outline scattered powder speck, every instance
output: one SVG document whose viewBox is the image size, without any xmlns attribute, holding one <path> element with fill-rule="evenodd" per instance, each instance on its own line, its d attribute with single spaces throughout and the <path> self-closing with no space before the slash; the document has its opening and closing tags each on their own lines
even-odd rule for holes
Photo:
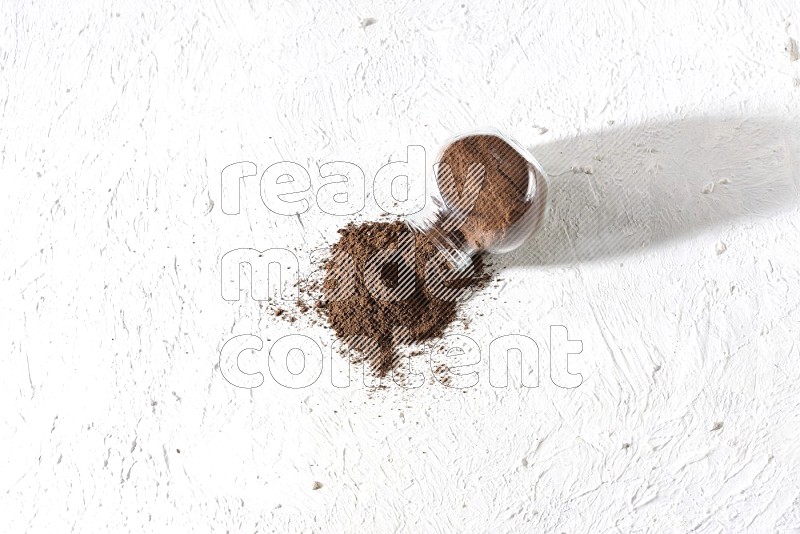
<svg viewBox="0 0 800 534">
<path fill-rule="evenodd" d="M 794 62 L 800 59 L 800 48 L 796 40 L 792 38 L 789 38 L 786 45 L 786 50 L 789 57 L 790 61 Z"/>
</svg>

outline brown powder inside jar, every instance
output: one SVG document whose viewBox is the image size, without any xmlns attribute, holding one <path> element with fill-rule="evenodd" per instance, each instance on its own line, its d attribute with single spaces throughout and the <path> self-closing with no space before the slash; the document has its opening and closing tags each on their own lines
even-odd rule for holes
<svg viewBox="0 0 800 534">
<path fill-rule="evenodd" d="M 341 339 L 363 359 L 377 376 L 383 377 L 394 368 L 398 359 L 396 347 L 439 337 L 456 316 L 458 302 L 452 298 L 440 299 L 432 289 L 428 265 L 439 252 L 425 235 L 414 231 L 401 222 L 369 222 L 358 225 L 350 224 L 339 231 L 340 239 L 331 249 L 331 255 L 325 265 L 325 277 L 322 287 L 322 299 L 315 306 L 325 314 L 337 337 Z M 471 269 L 443 285 L 456 291 L 480 284 L 489 277 L 484 275 L 482 257 L 476 256 Z M 379 273 L 380 284 L 395 291 L 403 283 L 409 289 L 398 300 L 386 300 L 375 294 L 375 281 L 369 278 L 369 272 Z M 373 265 L 374 258 L 384 256 L 393 249 L 411 250 L 409 254 L 397 254 Z M 404 249 L 403 243 L 412 245 Z"/>
<path fill-rule="evenodd" d="M 448 205 L 459 205 L 464 194 L 469 188 L 481 187 L 466 217 L 458 229 L 467 243 L 474 249 L 483 249 L 507 236 L 514 226 L 530 209 L 530 202 L 527 198 L 529 183 L 529 162 L 515 149 L 500 137 L 486 134 L 466 136 L 451 143 L 442 153 L 440 163 L 450 165 L 452 179 L 443 179 L 441 171 L 437 178 L 440 191 Z M 470 172 L 472 164 L 481 164 L 485 171 L 482 185 Z"/>
</svg>

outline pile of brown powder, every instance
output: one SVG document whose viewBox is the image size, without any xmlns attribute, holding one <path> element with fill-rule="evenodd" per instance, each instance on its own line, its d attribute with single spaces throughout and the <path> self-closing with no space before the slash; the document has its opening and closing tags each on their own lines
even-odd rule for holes
<svg viewBox="0 0 800 534">
<path fill-rule="evenodd" d="M 361 354 L 376 375 L 384 376 L 394 368 L 397 358 L 396 347 L 439 337 L 455 317 L 458 303 L 454 298 L 439 299 L 432 289 L 433 283 L 426 268 L 438 252 L 423 234 L 414 232 L 404 224 L 399 222 L 370 222 L 359 225 L 351 224 L 339 230 L 340 240 L 331 248 L 331 255 L 325 265 L 325 277 L 322 288 L 322 298 L 316 306 L 323 310 L 336 335 Z M 457 291 L 486 281 L 482 260 L 479 256 L 474 259 L 472 269 L 443 285 Z M 404 282 L 409 289 L 396 300 L 384 300 L 375 286 L 381 284 L 390 289 L 402 289 Z M 382 256 L 395 248 L 410 251 L 410 255 L 399 253 L 369 267 L 371 259 Z M 370 281 L 370 273 L 379 273 L 380 282 Z M 403 243 L 411 245 L 404 249 Z M 398 327 L 402 329 L 398 338 Z"/>
</svg>

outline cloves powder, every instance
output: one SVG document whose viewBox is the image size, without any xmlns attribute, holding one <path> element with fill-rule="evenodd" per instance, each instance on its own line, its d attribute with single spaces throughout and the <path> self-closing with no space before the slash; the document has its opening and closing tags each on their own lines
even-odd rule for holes
<svg viewBox="0 0 800 534">
<path fill-rule="evenodd" d="M 394 369 L 398 362 L 397 347 L 433 339 L 441 336 L 449 324 L 455 319 L 459 300 L 450 294 L 449 298 L 439 298 L 431 279 L 432 265 L 446 269 L 445 262 L 437 262 L 439 252 L 425 236 L 399 221 L 391 222 L 369 222 L 356 225 L 352 223 L 339 230 L 340 238 L 331 248 L 331 254 L 325 264 L 325 275 L 322 287 L 322 297 L 316 307 L 322 311 L 335 334 L 354 350 L 357 360 L 366 362 L 375 375 L 382 377 Z M 475 256 L 471 268 L 455 277 L 442 276 L 437 278 L 443 285 L 457 293 L 487 281 L 482 256 Z M 386 299 L 376 285 L 388 290 L 405 289 L 398 293 L 402 298 Z M 386 258 L 387 251 L 401 251 Z M 409 245 L 402 252 L 401 245 Z M 375 260 L 386 256 L 383 262 Z"/>
<path fill-rule="evenodd" d="M 430 265 L 442 254 L 427 236 L 399 221 L 350 224 L 339 230 L 340 238 L 331 249 L 331 257 L 326 261 L 322 297 L 315 307 L 323 312 L 333 330 L 377 376 L 382 377 L 394 369 L 398 362 L 398 347 L 438 338 L 456 317 L 459 298 L 439 298 L 441 294 L 432 290 Z M 454 141 L 443 152 L 439 162 L 450 165 L 451 179 L 438 181 L 443 199 L 450 205 L 464 199 L 465 190 L 478 191 L 458 232 L 475 249 L 484 249 L 493 242 L 506 236 L 531 207 L 527 196 L 529 184 L 529 162 L 507 142 L 495 135 L 471 135 Z M 472 267 L 446 280 L 445 287 L 457 291 L 483 285 L 489 277 L 484 271 L 483 253 L 472 256 Z M 484 170 L 477 190 L 469 166 L 480 164 Z M 389 290 L 401 288 L 402 298 L 388 299 L 379 286 Z M 385 254 L 411 243 L 412 253 Z M 385 257 L 383 262 L 375 262 L 377 257 Z"/>
</svg>

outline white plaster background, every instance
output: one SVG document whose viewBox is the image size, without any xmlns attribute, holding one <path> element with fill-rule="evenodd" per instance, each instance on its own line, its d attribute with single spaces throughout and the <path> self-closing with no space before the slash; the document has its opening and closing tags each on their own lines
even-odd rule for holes
<svg viewBox="0 0 800 534">
<path fill-rule="evenodd" d="M 311 531 L 420 532 L 800 532 L 800 344 L 800 214 L 796 204 L 800 165 L 800 62 L 793 61 L 789 38 L 800 40 L 800 7 L 794 2 L 451 2 L 134 2 L 39 2 L 5 0 L 0 5 L 0 168 L 3 188 L 0 410 L 0 514 L 4 532 L 304 532 Z M 407 144 L 422 144 L 431 155 L 441 141 L 463 129 L 494 125 L 529 147 L 553 177 L 553 215 L 539 236 L 496 263 L 501 280 L 467 302 L 468 327 L 453 325 L 486 347 L 494 336 L 515 332 L 530 335 L 547 355 L 550 324 L 564 324 L 585 349 L 574 361 L 585 382 L 571 391 L 550 383 L 544 363 L 540 388 L 491 388 L 483 366 L 480 385 L 464 392 L 432 383 L 410 392 L 398 387 L 371 393 L 359 386 L 339 390 L 321 382 L 301 391 L 287 390 L 270 379 L 253 391 L 233 388 L 216 369 L 222 344 L 235 334 L 259 334 L 267 346 L 280 335 L 300 331 L 330 347 L 330 332 L 308 321 L 280 322 L 250 299 L 229 303 L 219 297 L 219 256 L 236 247 L 296 249 L 302 265 L 311 250 L 332 242 L 345 219 L 324 215 L 315 205 L 299 219 L 272 215 L 259 200 L 257 180 L 244 181 L 241 215 L 228 217 L 219 208 L 220 170 L 232 162 L 252 160 L 260 171 L 281 159 L 301 162 L 319 186 L 317 166 L 333 159 L 356 162 L 371 176 L 388 160 L 404 159 Z M 359 220 L 375 219 L 382 211 L 370 198 Z M 264 369 L 264 354 L 242 361 L 242 368 Z"/>
</svg>

